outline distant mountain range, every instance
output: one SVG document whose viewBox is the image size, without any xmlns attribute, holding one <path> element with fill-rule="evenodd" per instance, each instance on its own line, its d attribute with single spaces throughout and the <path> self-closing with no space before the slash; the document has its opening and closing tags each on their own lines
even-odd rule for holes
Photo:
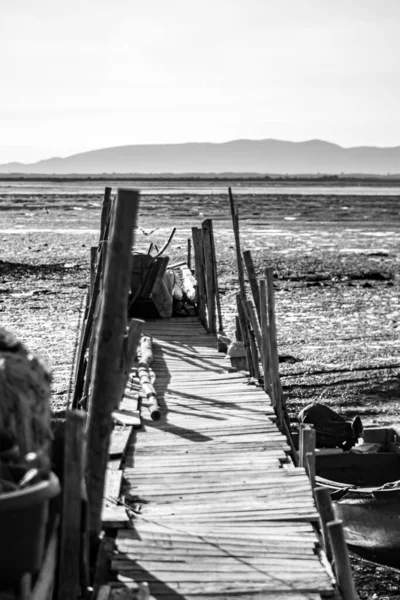
<svg viewBox="0 0 400 600">
<path fill-rule="evenodd" d="M 43 174 L 99 174 L 128 173 L 141 174 L 228 173 L 295 174 L 375 174 L 380 175 L 400 173 L 400 147 L 362 147 L 344 148 L 335 144 L 319 140 L 313 140 L 302 142 L 291 142 L 272 139 L 262 140 L 238 140 L 222 143 L 200 143 L 133 145 L 108 148 L 84 152 L 64 158 L 52 158 L 29 164 L 16 162 L 0 165 L 0 173 Z"/>
</svg>

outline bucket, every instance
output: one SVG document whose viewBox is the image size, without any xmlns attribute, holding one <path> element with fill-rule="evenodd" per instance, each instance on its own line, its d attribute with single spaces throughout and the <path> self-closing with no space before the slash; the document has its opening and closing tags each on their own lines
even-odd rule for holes
<svg viewBox="0 0 400 600">
<path fill-rule="evenodd" d="M 50 473 L 49 478 L 24 489 L 0 494 L 0 590 L 12 587 L 18 582 L 24 573 L 37 573 L 40 569 L 44 552 L 47 519 L 48 515 L 49 501 L 60 493 L 60 485 L 58 479 L 54 473 Z"/>
</svg>

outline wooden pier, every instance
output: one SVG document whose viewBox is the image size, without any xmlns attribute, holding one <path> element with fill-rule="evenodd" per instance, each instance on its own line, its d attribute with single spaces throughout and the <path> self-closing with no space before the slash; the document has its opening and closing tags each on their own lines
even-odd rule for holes
<svg viewBox="0 0 400 600">
<path fill-rule="evenodd" d="M 162 416 L 158 421 L 151 420 L 145 399 L 139 401 L 143 427 L 132 430 L 121 465 L 125 503 L 117 507 L 126 517 L 111 524 L 118 527 L 115 537 L 105 537 L 98 564 L 105 565 L 104 556 L 108 558 L 109 571 L 100 570 L 96 578 L 97 599 L 118 600 L 137 597 L 165 600 L 237 598 L 241 600 L 262 599 L 314 600 L 340 596 L 329 568 L 324 560 L 313 525 L 318 518 L 309 481 L 303 468 L 295 468 L 290 460 L 288 442 L 275 425 L 275 414 L 263 389 L 251 383 L 245 373 L 232 371 L 229 359 L 216 351 L 216 336 L 207 334 L 196 318 L 147 321 L 143 332 L 153 338 L 155 385 Z M 112 513 L 111 476 L 105 500 Z M 140 382 L 133 379 L 132 397 L 140 393 Z"/>
</svg>

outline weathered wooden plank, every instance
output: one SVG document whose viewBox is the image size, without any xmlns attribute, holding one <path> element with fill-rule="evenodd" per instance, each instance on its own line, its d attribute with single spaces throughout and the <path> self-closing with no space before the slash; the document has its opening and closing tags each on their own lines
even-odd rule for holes
<svg viewBox="0 0 400 600">
<path fill-rule="evenodd" d="M 124 455 L 132 430 L 130 427 L 124 427 L 122 428 L 116 428 L 112 431 L 109 450 L 108 455 L 114 458 L 120 457 L 122 459 Z"/>
</svg>

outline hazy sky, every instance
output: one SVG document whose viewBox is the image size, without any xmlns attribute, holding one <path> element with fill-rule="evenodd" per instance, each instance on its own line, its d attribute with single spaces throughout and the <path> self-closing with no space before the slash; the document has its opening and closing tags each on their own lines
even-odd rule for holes
<svg viewBox="0 0 400 600">
<path fill-rule="evenodd" d="M 31 161 L 52 156 L 65 156 L 81 151 L 124 144 L 196 141 L 225 141 L 238 138 L 278 138 L 296 141 L 319 138 L 345 145 L 400 145 L 400 0 L 0 0 L 0 163 L 14 160 Z"/>
</svg>

